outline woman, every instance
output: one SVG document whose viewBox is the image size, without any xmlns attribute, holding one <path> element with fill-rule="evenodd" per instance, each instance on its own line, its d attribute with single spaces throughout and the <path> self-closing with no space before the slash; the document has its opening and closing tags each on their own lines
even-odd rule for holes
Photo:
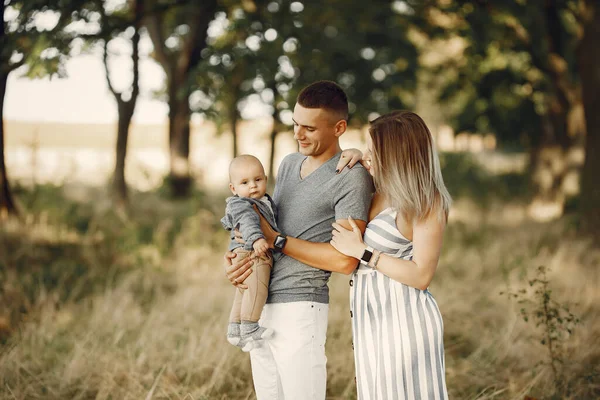
<svg viewBox="0 0 600 400">
<path fill-rule="evenodd" d="M 348 218 L 353 230 L 348 230 L 335 223 L 331 243 L 340 253 L 360 259 L 359 267 L 352 276 L 350 300 L 356 373 L 359 399 L 447 399 L 443 342 L 443 321 L 436 302 L 427 289 L 436 271 L 451 200 L 443 181 L 438 159 L 430 132 L 421 118 L 412 112 L 397 111 L 379 117 L 371 123 L 363 164 L 368 168 L 374 179 L 376 191 L 371 207 L 368 225 L 363 239 L 354 221 Z"/>
</svg>

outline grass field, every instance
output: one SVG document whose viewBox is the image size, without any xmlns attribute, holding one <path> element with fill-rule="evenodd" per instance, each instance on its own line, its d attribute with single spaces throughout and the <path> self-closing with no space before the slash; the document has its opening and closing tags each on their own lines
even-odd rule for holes
<svg viewBox="0 0 600 400">
<path fill-rule="evenodd" d="M 71 183 L 83 183 L 96 186 L 103 185 L 113 173 L 116 136 L 116 124 L 101 124 L 97 125 L 56 123 L 41 123 L 17 121 L 6 121 L 6 160 L 9 179 L 30 183 L 61 185 Z M 162 179 L 169 172 L 167 125 L 134 125 L 130 129 L 127 161 L 125 173 L 129 185 L 140 190 L 153 190 L 160 186 Z M 227 170 L 233 147 L 231 134 L 226 126 L 218 127 L 212 122 L 192 124 L 190 143 L 190 159 L 192 176 L 202 185 L 211 189 L 219 189 L 228 185 Z M 271 125 L 271 119 L 242 120 L 238 126 L 238 152 L 256 155 L 266 167 L 269 161 Z M 504 154 L 497 152 L 482 151 L 471 153 L 487 168 L 501 173 L 523 171 L 526 159 L 525 154 Z M 298 149 L 290 131 L 280 133 L 277 137 L 274 163 L 275 171 L 284 156 Z M 340 139 L 342 148 L 355 147 L 365 149 L 365 131 L 352 127 Z M 444 135 L 438 138 L 450 147 L 467 149 L 469 145 L 464 143 L 465 135 L 459 135 L 455 140 Z"/>
<path fill-rule="evenodd" d="M 227 240 L 220 224 L 224 195 L 197 191 L 189 201 L 173 202 L 164 197 L 165 190 L 133 194 L 134 213 L 126 220 L 112 212 L 105 187 L 16 186 L 15 191 L 23 210 L 23 220 L 6 223 L 0 227 L 0 399 L 253 399 L 249 357 L 225 341 L 225 328 L 233 290 L 222 274 L 221 259 Z M 482 174 L 456 157 L 445 158 L 449 188 L 457 201 L 447 232 L 439 270 L 430 289 L 441 309 L 445 325 L 446 377 L 451 399 L 591 399 L 600 398 L 600 250 L 576 235 L 574 219 L 570 216 L 549 223 L 535 223 L 524 218 L 510 219 L 523 205 L 515 201 L 516 193 L 526 197 L 526 189 L 518 177 L 508 176 L 498 179 Z M 355 399 L 355 392 L 348 298 L 348 276 L 334 275 L 330 283 L 331 299 L 327 346 L 329 399 Z M 538 266 L 548 267 L 548 289 L 529 282 L 538 276 Z M 570 320 L 563 306 L 580 320 Z M 526 322 L 520 310 L 524 309 L 530 318 Z"/>
</svg>

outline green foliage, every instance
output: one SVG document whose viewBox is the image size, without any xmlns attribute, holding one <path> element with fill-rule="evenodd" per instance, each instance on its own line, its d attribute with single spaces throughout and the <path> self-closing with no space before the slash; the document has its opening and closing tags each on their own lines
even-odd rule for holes
<svg viewBox="0 0 600 400">
<path fill-rule="evenodd" d="M 348 92 L 353 123 L 363 124 L 369 121 L 369 115 L 374 112 L 381 114 L 394 109 L 414 107 L 418 64 L 418 50 L 408 34 L 418 21 L 410 12 L 400 12 L 393 7 L 393 1 L 378 0 L 365 7 L 359 2 L 335 1 L 326 2 L 327 6 L 315 5 L 307 6 L 302 13 L 302 28 L 299 33 L 300 48 L 291 60 L 300 69 L 299 88 L 306 84 L 319 79 L 330 79 L 339 82 Z"/>
<path fill-rule="evenodd" d="M 13 192 L 19 199 L 26 212 L 49 224 L 64 224 L 66 227 L 74 229 L 80 233 L 84 233 L 88 231 L 90 224 L 94 215 L 93 203 L 83 203 L 75 201 L 70 201 L 66 198 L 62 187 L 51 184 L 38 184 L 32 187 L 20 186 L 18 181 L 13 187 Z"/>
<path fill-rule="evenodd" d="M 418 53 L 408 34 L 415 22 L 411 15 L 396 12 L 391 1 L 379 0 L 367 7 L 357 2 L 333 1 L 322 3 L 303 3 L 280 0 L 267 2 L 256 1 L 251 8 L 248 3 L 226 2 L 226 13 L 218 14 L 215 23 L 225 26 L 223 33 L 208 39 L 210 46 L 203 51 L 203 60 L 198 69 L 196 110 L 221 121 L 237 111 L 238 103 L 252 96 L 261 100 L 270 107 L 277 123 L 291 123 L 282 115 L 292 110 L 298 92 L 309 83 L 324 79 L 337 81 L 348 92 L 352 122 L 357 125 L 365 124 L 372 113 L 384 113 L 393 109 L 414 107 Z"/>
<path fill-rule="evenodd" d="M 153 42 L 154 50 L 152 55 L 165 71 L 166 77 L 166 94 L 171 105 L 183 99 L 186 105 L 194 81 L 193 73 L 202 59 L 201 51 L 206 48 L 207 29 L 220 5 L 217 0 L 199 2 L 195 1 L 153 0 L 144 0 L 144 5 L 146 12 L 145 24 L 148 33 Z"/>
<path fill-rule="evenodd" d="M 441 101 L 452 108 L 448 116 L 457 131 L 493 132 L 498 136 L 500 145 L 525 148 L 537 145 L 541 139 L 547 119 L 551 100 L 562 91 L 569 92 L 565 82 L 577 84 L 577 69 L 575 53 L 577 47 L 579 24 L 578 0 L 569 0 L 543 3 L 523 1 L 515 2 L 496 1 L 476 2 L 437 2 L 424 9 L 429 22 L 422 29 L 432 38 L 461 39 L 465 48 L 461 55 L 433 67 L 434 73 L 441 75 L 444 88 L 440 95 Z M 559 77 L 557 71 L 565 69 L 565 77 Z"/>
<path fill-rule="evenodd" d="M 76 29 L 64 29 L 74 22 L 89 23 L 95 18 L 93 0 L 55 0 L 51 1 L 33 0 L 9 0 L 3 2 L 1 9 L 7 20 L 3 25 L 0 34 L 0 73 L 6 74 L 22 66 L 27 65 L 24 74 L 32 78 L 38 78 L 50 75 L 64 76 L 65 72 L 63 67 L 72 50 L 71 44 L 80 34 Z M 57 19 L 54 26 L 46 25 L 40 25 L 43 16 Z"/>
<path fill-rule="evenodd" d="M 480 161 L 476 160 L 474 155 L 470 153 L 440 153 L 440 161 L 445 183 L 451 195 L 456 199 L 469 198 L 475 201 L 478 205 L 487 210 L 495 202 L 506 202 L 510 201 L 526 203 L 531 195 L 527 176 L 519 173 L 492 174 Z"/>
</svg>

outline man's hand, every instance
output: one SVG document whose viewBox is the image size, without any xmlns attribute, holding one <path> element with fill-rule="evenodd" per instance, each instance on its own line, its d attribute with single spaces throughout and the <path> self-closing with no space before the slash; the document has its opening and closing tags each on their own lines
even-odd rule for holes
<svg viewBox="0 0 600 400">
<path fill-rule="evenodd" d="M 231 284 L 240 289 L 248 289 L 247 285 L 243 284 L 245 280 L 252 272 L 251 268 L 254 262 L 249 256 L 239 260 L 236 253 L 232 252 L 227 252 L 224 256 L 224 266 L 227 279 L 231 282 Z"/>
</svg>

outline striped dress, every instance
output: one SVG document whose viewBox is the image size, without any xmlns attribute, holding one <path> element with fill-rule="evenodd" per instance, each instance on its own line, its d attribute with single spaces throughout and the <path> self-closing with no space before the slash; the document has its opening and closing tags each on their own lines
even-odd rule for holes
<svg viewBox="0 0 600 400">
<path fill-rule="evenodd" d="M 447 399 L 443 342 L 443 321 L 436 302 L 428 290 L 423 291 L 397 282 L 361 263 L 351 278 L 350 303 L 358 396 L 358 400 L 390 399 Z M 396 212 L 388 207 L 368 223 L 363 241 L 368 245 L 389 255 L 411 261 L 413 254 L 412 242 L 404 238 L 396 227 Z"/>
</svg>

